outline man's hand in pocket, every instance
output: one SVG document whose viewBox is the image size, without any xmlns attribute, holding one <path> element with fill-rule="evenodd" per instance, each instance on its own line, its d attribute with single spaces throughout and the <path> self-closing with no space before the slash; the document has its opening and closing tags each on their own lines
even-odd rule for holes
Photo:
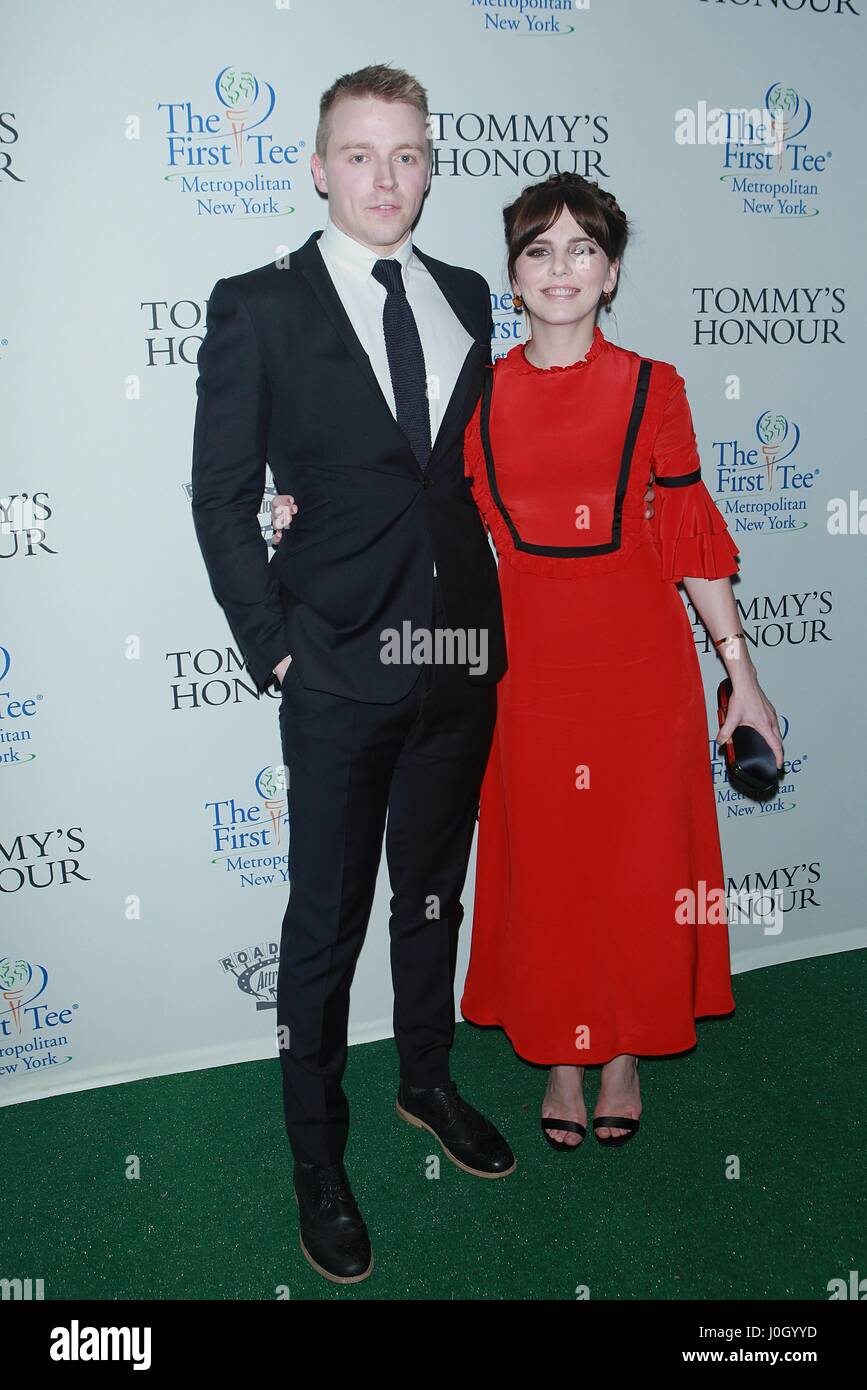
<svg viewBox="0 0 867 1390">
<path fill-rule="evenodd" d="M 293 658 L 290 656 L 285 656 L 273 670 L 281 687 L 286 673 Z"/>
</svg>

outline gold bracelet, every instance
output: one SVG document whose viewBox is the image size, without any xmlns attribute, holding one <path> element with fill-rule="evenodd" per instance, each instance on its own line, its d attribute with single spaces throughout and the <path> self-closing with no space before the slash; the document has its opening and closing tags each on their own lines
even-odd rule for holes
<svg viewBox="0 0 867 1390">
<path fill-rule="evenodd" d="M 729 641 L 738 639 L 746 641 L 745 635 L 741 632 L 739 632 L 716 640 L 713 645 L 718 646 Z"/>
</svg>

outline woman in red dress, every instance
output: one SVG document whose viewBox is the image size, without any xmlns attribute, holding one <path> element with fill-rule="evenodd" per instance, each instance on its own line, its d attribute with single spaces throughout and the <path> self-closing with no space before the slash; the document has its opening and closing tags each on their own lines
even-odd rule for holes
<svg viewBox="0 0 867 1390">
<path fill-rule="evenodd" d="M 680 1053 L 696 1043 L 695 1018 L 733 1011 L 727 926 L 703 910 L 724 888 L 702 682 L 691 626 L 676 584 L 681 580 L 732 676 L 733 693 L 720 742 L 741 722 L 757 727 L 783 762 L 779 726 L 747 652 L 728 576 L 737 572 L 736 547 L 703 482 L 683 379 L 670 363 L 645 359 L 608 341 L 595 323 L 600 303 L 611 303 L 629 224 L 612 195 L 575 175 L 559 175 L 526 189 L 504 213 L 512 289 L 529 317 L 532 337 L 496 361 L 465 437 L 466 475 L 497 550 L 510 667 L 498 686 L 497 724 L 481 795 L 471 955 L 460 1011 L 473 1023 L 502 1026 L 521 1058 L 551 1066 L 542 1109 L 542 1131 L 557 1148 L 575 1148 L 585 1135 L 584 1066 L 603 1064 L 593 1129 L 601 1142 L 625 1142 L 639 1127 L 638 1056 Z M 651 472 L 657 492 L 653 522 L 645 520 L 643 495 Z M 693 891 L 696 921 L 684 923 L 684 889 Z"/>
</svg>

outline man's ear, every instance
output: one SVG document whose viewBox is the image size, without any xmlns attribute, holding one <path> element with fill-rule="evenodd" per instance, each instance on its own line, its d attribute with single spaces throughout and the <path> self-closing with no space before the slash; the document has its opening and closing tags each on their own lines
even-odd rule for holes
<svg viewBox="0 0 867 1390">
<path fill-rule="evenodd" d="M 318 191 L 322 193 L 327 193 L 327 176 L 322 163 L 315 151 L 310 158 L 310 166 L 315 185 Z"/>
</svg>

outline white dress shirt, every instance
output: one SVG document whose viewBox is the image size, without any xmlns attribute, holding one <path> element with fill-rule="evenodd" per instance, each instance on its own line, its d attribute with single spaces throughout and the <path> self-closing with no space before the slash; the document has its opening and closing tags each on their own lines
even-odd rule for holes
<svg viewBox="0 0 867 1390">
<path fill-rule="evenodd" d="M 348 317 L 370 361 L 391 412 L 396 419 L 396 409 L 383 328 L 383 311 L 387 295 L 386 289 L 371 273 L 378 259 L 394 259 L 400 264 L 407 297 L 417 325 L 424 357 L 428 391 L 431 443 L 435 442 L 439 427 L 473 339 L 463 327 L 428 269 L 414 253 L 411 233 L 389 257 L 371 250 L 340 229 L 328 218 L 321 237 L 316 242 Z"/>
</svg>

